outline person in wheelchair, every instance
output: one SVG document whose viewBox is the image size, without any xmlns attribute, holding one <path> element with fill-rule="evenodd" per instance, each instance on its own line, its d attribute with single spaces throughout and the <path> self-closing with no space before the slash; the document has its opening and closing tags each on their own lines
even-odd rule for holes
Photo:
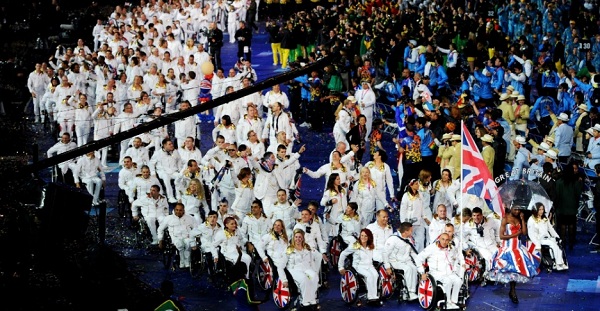
<svg viewBox="0 0 600 311">
<path fill-rule="evenodd" d="M 143 198 L 146 194 L 150 192 L 150 188 L 154 185 L 158 185 L 160 190 L 160 181 L 156 177 L 151 175 L 150 169 L 146 164 L 141 166 L 140 174 L 136 176 L 131 184 L 131 190 L 132 196 L 128 197 L 131 204 L 136 198 Z"/>
<path fill-rule="evenodd" d="M 438 241 L 426 247 L 416 258 L 415 263 L 421 276 L 421 280 L 427 280 L 429 272 L 436 281 L 441 282 L 446 298 L 446 307 L 449 309 L 461 308 L 458 305 L 460 290 L 463 282 L 464 274 L 464 258 L 461 251 L 458 251 L 450 245 L 451 238 L 447 233 L 443 233 L 439 236 Z M 425 272 L 424 262 L 427 262 L 429 269 L 428 273 Z"/>
<path fill-rule="evenodd" d="M 74 166 L 73 175 L 76 187 L 80 189 L 80 182 L 85 183 L 87 190 L 93 197 L 92 205 L 99 205 L 100 189 L 105 186 L 106 178 L 103 170 L 100 164 L 100 160 L 95 156 L 95 152 L 91 151 L 86 154 L 86 156 L 79 158 Z"/>
<path fill-rule="evenodd" d="M 437 207 L 436 212 L 433 216 L 430 224 L 428 230 L 428 235 L 430 243 L 434 241 L 439 235 L 445 231 L 445 225 L 452 222 L 447 216 L 447 207 L 443 204 L 439 204 Z"/>
<path fill-rule="evenodd" d="M 345 262 L 348 256 L 352 255 L 352 268 L 355 269 L 358 274 L 363 277 L 367 288 L 367 299 L 369 300 L 369 304 L 382 305 L 382 303 L 379 298 L 377 284 L 379 275 L 373 264 L 373 258 L 375 246 L 373 242 L 373 235 L 370 230 L 365 228 L 361 230 L 359 240 L 354 243 L 349 245 L 341 254 L 338 264 L 338 269 L 341 275 L 344 275 L 346 271 L 345 266 L 346 268 Z"/>
<path fill-rule="evenodd" d="M 224 230 L 219 231 L 215 234 L 211 251 L 214 263 L 218 263 L 219 259 L 218 249 L 220 246 L 220 251 L 226 260 L 233 265 L 235 265 L 239 257 L 245 266 L 245 277 L 249 279 L 249 266 L 252 258 L 249 255 L 242 251 L 242 247 L 246 244 L 246 239 L 239 233 L 237 221 L 232 217 L 227 217 L 224 221 Z"/>
<path fill-rule="evenodd" d="M 309 306 L 317 305 L 317 294 L 319 278 L 318 277 L 318 272 L 313 269 L 314 256 L 318 256 L 305 241 L 305 232 L 300 229 L 296 229 L 290 244 L 286 250 L 285 266 L 291 275 L 299 291 L 302 298 L 301 304 L 306 307 Z M 278 274 L 284 284 L 284 288 L 289 286 L 286 274 Z"/>
<path fill-rule="evenodd" d="M 476 250 L 486 263 L 486 271 L 483 272 L 485 277 L 491 268 L 493 254 L 497 251 L 501 244 L 499 236 L 499 229 L 496 222 L 488 220 L 483 214 L 482 209 L 476 206 L 472 211 L 472 219 L 465 224 L 464 237 L 467 242 L 463 247 L 466 247 L 467 251 L 466 250 L 467 255 L 471 255 L 471 251 L 472 249 Z"/>
<path fill-rule="evenodd" d="M 313 271 L 320 271 L 320 267 L 321 261 L 326 262 L 328 261 L 326 244 L 323 240 L 319 225 L 313 225 L 313 217 L 312 212 L 308 209 L 304 209 L 300 214 L 301 216 L 300 221 L 294 226 L 294 230 L 299 229 L 305 232 L 304 236 L 305 238 L 305 242 L 310 246 L 312 250 L 317 251 L 322 255 L 320 256 L 315 256 L 313 264 Z"/>
<path fill-rule="evenodd" d="M 204 189 L 203 185 L 199 179 L 195 178 L 191 179 L 187 188 L 179 200 L 179 202 L 184 204 L 186 207 L 186 214 L 191 215 L 199 224 L 203 222 L 207 214 L 210 209 L 206 200 Z"/>
<path fill-rule="evenodd" d="M 256 245 L 256 249 L 261 259 L 265 262 L 269 262 L 270 258 L 275 267 L 276 276 L 286 275 L 284 271 L 287 260 L 286 250 L 288 246 L 289 239 L 285 230 L 285 225 L 281 219 L 277 219 L 268 233 L 262 236 L 261 243 Z"/>
<path fill-rule="evenodd" d="M 169 230 L 171 241 L 175 246 L 179 252 L 180 256 L 180 268 L 189 268 L 190 264 L 191 247 L 193 244 L 193 237 L 192 232 L 193 228 L 197 227 L 197 222 L 192 216 L 185 214 L 185 206 L 181 203 L 177 203 L 172 214 L 166 217 L 161 223 L 158 229 L 158 234 L 159 246 L 162 250 L 164 246 L 163 238 L 165 229 Z"/>
<path fill-rule="evenodd" d="M 389 217 L 388 212 L 384 209 L 383 209 L 376 212 L 376 221 L 368 225 L 367 227 L 371 232 L 373 236 L 374 244 L 373 260 L 379 263 L 385 262 L 384 261 L 386 249 L 385 248 L 385 244 L 387 240 L 393 233 L 393 229 L 388 223 Z"/>
<path fill-rule="evenodd" d="M 241 228 L 240 229 L 240 233 L 247 242 L 246 246 L 248 250 L 249 254 L 254 254 L 261 242 L 264 235 L 268 233 L 271 223 L 269 219 L 267 219 L 263 211 L 262 201 L 258 200 L 254 200 L 251 205 L 251 212 L 243 219 Z"/>
<path fill-rule="evenodd" d="M 166 198 L 160 194 L 160 189 L 158 185 L 153 185 L 150 189 L 150 193 L 146 196 L 139 198 L 132 203 L 132 216 L 134 221 L 139 221 L 139 213 L 138 208 L 141 208 L 141 213 L 146 221 L 152 236 L 152 245 L 157 245 L 159 240 L 158 238 L 157 231 L 156 222 L 162 223 L 165 217 L 169 216 L 169 206 Z"/>
<path fill-rule="evenodd" d="M 222 230 L 221 226 L 217 221 L 217 212 L 211 210 L 208 214 L 205 222 L 200 224 L 190 232 L 190 237 L 195 237 L 200 236 L 200 251 L 207 256 L 207 263 L 212 263 L 213 263 L 211 250 L 216 233 Z M 196 250 L 198 245 L 197 246 L 196 240 L 193 240 L 190 245 L 192 250 Z M 211 273 L 214 272 L 215 265 L 209 264 L 208 268 Z"/>
<path fill-rule="evenodd" d="M 531 216 L 527 221 L 528 235 L 530 239 L 535 245 L 537 251 L 541 253 L 542 246 L 548 246 L 551 250 L 551 254 L 554 260 L 554 265 L 553 269 L 560 270 L 567 270 L 568 266 L 563 258 L 563 251 L 560 245 L 560 238 L 548 219 L 545 214 L 545 206 L 539 202 L 534 204 L 536 208 Z"/>
<path fill-rule="evenodd" d="M 133 200 L 134 194 L 133 196 L 132 186 L 136 176 L 141 172 L 137 167 L 137 166 L 132 160 L 131 156 L 125 156 L 123 159 L 123 168 L 119 171 L 118 178 L 118 184 L 120 191 L 124 191 L 125 195 L 129 198 L 127 202 L 131 203 Z"/>
<path fill-rule="evenodd" d="M 397 270 L 402 270 L 408 291 L 408 301 L 416 300 L 418 297 L 416 292 L 417 286 L 417 280 L 418 276 L 417 271 L 417 267 L 415 264 L 415 259 L 418 254 L 415 247 L 412 236 L 412 224 L 408 222 L 404 222 L 400 224 L 399 230 L 386 240 L 385 246 L 387 257 L 384 261 L 388 274 L 392 275 L 392 269 Z"/>
<path fill-rule="evenodd" d="M 341 227 L 339 235 L 347 245 L 351 245 L 356 242 L 360 232 L 361 226 L 361 218 L 357 212 L 358 208 L 358 204 L 355 202 L 350 202 L 346 208 L 345 213 L 339 216 L 338 223 L 340 223 Z"/>
</svg>

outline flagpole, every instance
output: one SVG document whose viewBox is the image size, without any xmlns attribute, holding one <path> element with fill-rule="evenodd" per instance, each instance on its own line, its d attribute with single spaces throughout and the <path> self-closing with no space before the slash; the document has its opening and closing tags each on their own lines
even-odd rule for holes
<svg viewBox="0 0 600 311">
<path fill-rule="evenodd" d="M 460 245 L 460 251 L 462 251 L 463 247 L 464 226 L 463 221 L 463 209 L 461 206 L 463 201 L 463 197 L 464 185 L 463 180 L 464 176 L 463 175 L 463 171 L 464 157 L 462 153 L 463 145 L 464 133 L 464 120 L 461 120 L 461 142 L 460 146 L 461 150 L 460 149 L 461 156 L 460 179 L 459 177 L 460 187 L 460 191 L 458 208 L 460 208 L 460 222 L 461 226 Z"/>
</svg>

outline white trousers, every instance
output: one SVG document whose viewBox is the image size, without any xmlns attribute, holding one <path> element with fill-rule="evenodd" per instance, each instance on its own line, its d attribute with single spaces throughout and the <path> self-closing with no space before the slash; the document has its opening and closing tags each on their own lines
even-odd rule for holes
<svg viewBox="0 0 600 311">
<path fill-rule="evenodd" d="M 145 215 L 143 215 L 145 219 L 152 236 L 152 244 L 154 244 L 158 243 L 157 225 L 156 222 L 158 221 L 160 225 L 160 222 L 165 218 L 162 215 L 157 217 L 152 216 L 152 217 Z"/>
<path fill-rule="evenodd" d="M 90 127 L 88 126 L 80 125 L 76 125 L 75 127 L 75 131 L 77 138 L 77 146 L 80 147 L 88 143 L 89 141 Z"/>
<path fill-rule="evenodd" d="M 556 266 L 564 264 L 563 253 L 563 252 L 556 241 L 557 240 L 555 240 L 551 238 L 546 238 L 548 239 L 542 239 L 540 244 L 544 245 L 549 246 L 554 256 L 554 259 Z"/>
<path fill-rule="evenodd" d="M 174 245 L 178 250 L 180 255 L 180 266 L 181 268 L 188 267 L 190 266 L 191 246 L 191 241 L 195 239 L 187 238 L 178 238 L 172 237 L 172 241 Z"/>
<path fill-rule="evenodd" d="M 424 249 L 426 233 L 425 226 L 419 225 L 413 225 L 413 232 L 412 236 L 415 241 L 415 248 L 416 248 L 418 252 L 420 252 Z"/>
<path fill-rule="evenodd" d="M 318 287 L 318 273 L 312 270 L 291 269 L 289 271 L 293 278 L 299 290 L 301 297 L 302 305 L 307 306 L 316 304 L 317 293 Z"/>
<path fill-rule="evenodd" d="M 83 177 L 82 182 L 86 184 L 86 187 L 89 193 L 93 195 L 93 204 L 96 205 L 99 203 L 99 198 L 100 192 L 102 185 L 102 180 L 98 177 L 93 177 L 91 178 L 84 178 Z"/>
<path fill-rule="evenodd" d="M 455 304 L 458 303 L 459 294 L 460 292 L 460 288 L 462 284 L 462 279 L 456 274 L 452 273 L 447 275 L 433 275 L 436 281 L 439 281 L 442 285 L 444 292 L 446 296 L 446 303 L 451 302 Z"/>
<path fill-rule="evenodd" d="M 168 173 L 161 170 L 159 170 L 158 172 L 157 170 L 158 177 L 164 182 L 166 195 L 169 200 L 173 200 L 175 197 L 174 198 L 173 186 L 171 185 L 171 181 L 175 179 L 177 174 L 176 172 L 172 173 Z"/>
<path fill-rule="evenodd" d="M 67 133 L 72 137 L 73 135 L 72 129 L 73 127 L 73 120 L 69 119 L 63 119 L 59 121 L 60 128 L 59 137 L 66 132 Z"/>
<path fill-rule="evenodd" d="M 375 268 L 371 265 L 360 265 L 354 266 L 353 267 L 357 272 L 359 274 L 363 277 L 365 284 L 367 288 L 367 298 L 370 300 L 378 299 L 379 298 L 377 290 L 377 282 L 379 276 Z"/>
</svg>

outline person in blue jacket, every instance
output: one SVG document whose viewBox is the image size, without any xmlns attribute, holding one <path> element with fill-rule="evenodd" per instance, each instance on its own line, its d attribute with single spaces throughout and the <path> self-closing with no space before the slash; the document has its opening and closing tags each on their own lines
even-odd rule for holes
<svg viewBox="0 0 600 311">
<path fill-rule="evenodd" d="M 444 96 L 448 94 L 449 90 L 448 80 L 448 76 L 445 69 L 443 65 L 443 59 L 440 55 L 435 58 L 436 69 L 437 73 L 436 79 L 437 77 L 437 88 L 438 86 L 437 92 L 439 96 Z"/>
<path fill-rule="evenodd" d="M 474 78 L 478 81 L 480 86 L 477 92 L 479 99 L 487 104 L 491 104 L 493 101 L 493 96 L 491 82 L 492 73 L 485 69 L 481 70 L 483 71 L 475 70 L 474 73 Z"/>
<path fill-rule="evenodd" d="M 572 95 L 568 92 L 569 88 L 567 83 L 563 83 L 559 85 L 559 86 L 557 98 L 558 102 L 558 113 L 564 112 L 567 113 L 574 114 L 574 112 L 578 109 L 572 110 L 575 105 L 575 101 L 573 95 Z"/>
<path fill-rule="evenodd" d="M 540 133 L 543 137 L 548 134 L 550 129 L 553 124 L 552 120 L 550 116 L 550 111 L 557 115 L 558 110 L 557 105 L 553 97 L 548 96 L 548 90 L 544 87 L 540 92 L 540 97 L 536 101 L 530 111 L 530 119 L 537 123 Z M 538 120 L 537 115 L 540 115 Z"/>
<path fill-rule="evenodd" d="M 545 69 L 542 74 L 541 83 L 542 88 L 546 89 L 548 95 L 556 98 L 557 92 L 557 87 L 558 89 L 560 79 L 554 68 L 554 64 L 550 62 L 546 62 L 544 65 Z"/>
<path fill-rule="evenodd" d="M 427 65 L 426 54 L 426 48 L 420 45 L 418 53 L 419 53 L 416 69 L 415 67 L 415 72 L 420 73 L 422 76 L 424 73 L 426 63 Z"/>
<path fill-rule="evenodd" d="M 577 72 L 573 71 L 571 72 L 572 80 L 576 86 L 584 95 L 585 100 L 588 107 L 592 105 L 591 104 L 590 100 L 592 96 L 594 89 L 594 87 L 590 84 L 585 83 L 580 80 L 576 77 L 576 73 Z M 594 78 L 598 79 L 597 75 Z"/>
<path fill-rule="evenodd" d="M 493 73 L 491 81 L 491 85 L 493 89 L 496 94 L 504 92 L 504 74 L 505 72 L 503 68 L 504 62 L 500 57 L 496 57 L 487 62 L 489 67 L 491 67 L 487 69 Z"/>
</svg>

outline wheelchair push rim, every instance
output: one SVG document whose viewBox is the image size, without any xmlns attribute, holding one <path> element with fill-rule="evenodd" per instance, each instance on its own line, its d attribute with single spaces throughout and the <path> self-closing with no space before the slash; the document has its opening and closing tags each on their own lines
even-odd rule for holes
<svg viewBox="0 0 600 311">
<path fill-rule="evenodd" d="M 431 277 L 432 276 L 428 276 L 427 280 L 420 280 L 418 290 L 418 300 L 421 307 L 422 308 L 427 310 L 431 310 L 435 308 L 436 285 Z"/>
</svg>

